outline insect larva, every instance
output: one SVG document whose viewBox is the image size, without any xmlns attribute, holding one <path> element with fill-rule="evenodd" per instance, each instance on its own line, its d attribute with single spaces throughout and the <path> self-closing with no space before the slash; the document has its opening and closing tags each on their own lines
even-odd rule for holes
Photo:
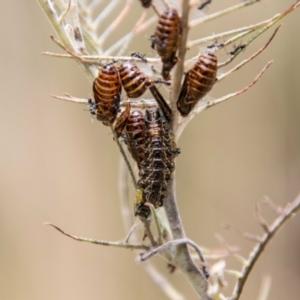
<svg viewBox="0 0 300 300">
<path fill-rule="evenodd" d="M 90 100 L 90 107 L 91 113 L 96 115 L 96 116 L 99 121 L 103 121 L 103 124 L 109 125 L 109 123 L 113 123 L 116 118 L 119 109 L 121 89 L 121 83 L 120 81 L 117 67 L 111 63 L 105 65 L 99 72 L 97 77 L 93 83 L 93 87 L 94 101 Z"/>
<path fill-rule="evenodd" d="M 180 19 L 176 9 L 172 8 L 168 8 L 168 9 L 164 11 L 162 15 L 160 16 L 156 30 L 154 34 L 151 38 L 152 42 L 151 47 L 156 49 L 158 53 L 161 58 L 163 66 L 162 67 L 162 75 L 165 80 L 169 80 L 169 74 L 171 70 L 177 62 L 176 52 L 178 47 L 178 43 L 179 37 L 181 30 Z"/>
<path fill-rule="evenodd" d="M 207 52 L 200 55 L 192 69 L 187 72 L 183 83 L 181 89 L 177 103 L 177 107 L 180 112 L 182 116 L 186 117 L 191 111 L 195 106 L 199 100 L 205 96 L 212 88 L 216 80 L 217 68 L 217 57 L 213 53 Z"/>
<path fill-rule="evenodd" d="M 124 61 L 121 65 L 119 69 L 120 78 L 123 86 L 129 98 L 137 98 L 144 94 L 147 88 L 151 85 L 151 81 L 134 63 L 129 61 Z"/>
<path fill-rule="evenodd" d="M 139 166 L 144 156 L 145 136 L 145 127 L 144 116 L 142 112 L 138 110 L 133 110 L 135 111 L 132 111 L 128 118 L 126 126 L 126 137 L 125 139 L 128 149 L 132 156 Z"/>
<path fill-rule="evenodd" d="M 154 84 L 154 82 L 148 77 L 132 62 L 126 61 L 122 63 L 119 69 L 120 78 L 123 86 L 129 98 L 137 98 L 143 95 L 148 88 L 150 91 L 165 115 L 168 121 L 170 121 L 172 117 L 172 112 L 167 103 Z M 162 82 L 160 79 L 156 82 Z"/>
<path fill-rule="evenodd" d="M 118 138 L 122 135 L 123 130 L 126 125 L 128 118 L 130 114 L 130 110 L 131 108 L 130 103 L 127 103 L 124 110 L 121 114 L 117 119 L 116 124 L 114 128 L 116 134 Z"/>
</svg>

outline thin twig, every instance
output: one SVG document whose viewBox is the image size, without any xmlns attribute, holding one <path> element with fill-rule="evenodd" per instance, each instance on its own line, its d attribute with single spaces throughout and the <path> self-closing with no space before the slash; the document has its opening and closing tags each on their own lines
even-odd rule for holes
<svg viewBox="0 0 300 300">
<path fill-rule="evenodd" d="M 138 238 L 135 230 L 136 224 L 132 226 L 130 225 L 134 222 L 133 217 L 132 211 L 130 208 L 130 203 L 128 185 L 128 174 L 126 165 L 123 159 L 120 160 L 119 177 L 119 187 L 121 203 L 121 210 L 123 217 L 123 221 L 125 225 L 126 231 L 128 232 L 127 236 L 124 240 L 124 243 L 127 243 L 130 237 L 135 243 L 138 241 Z M 147 272 L 151 279 L 157 284 L 170 300 L 184 300 L 183 296 L 175 289 L 172 285 L 153 265 L 150 260 L 142 264 L 143 269 Z"/>
<path fill-rule="evenodd" d="M 266 64 L 266 65 L 261 71 L 254 79 L 251 83 L 242 89 L 236 92 L 232 93 L 220 98 L 208 101 L 199 106 L 195 111 L 196 114 L 202 111 L 207 108 L 220 103 L 227 100 L 239 95 L 240 95 L 245 92 L 253 86 L 259 79 L 263 74 L 270 66 L 273 62 L 274 61 L 271 61 Z"/>
<path fill-rule="evenodd" d="M 261 243 L 256 246 L 250 254 L 248 260 L 248 265 L 244 266 L 241 272 L 241 276 L 238 280 L 235 286 L 232 297 L 228 300 L 238 300 L 242 292 L 248 277 L 256 262 L 266 247 L 279 230 L 281 229 L 286 222 L 294 216 L 296 212 L 300 211 L 300 193 L 295 200 L 289 205 L 284 209 L 282 214 L 276 218 L 274 222 L 269 226 L 269 232 L 264 234 L 261 239 Z"/>
<path fill-rule="evenodd" d="M 206 264 L 202 253 L 199 247 L 196 243 L 191 240 L 187 238 L 182 238 L 184 239 L 173 240 L 169 241 L 162 245 L 154 249 L 150 249 L 149 251 L 145 253 L 141 253 L 139 259 L 141 260 L 139 261 L 144 261 L 159 253 L 164 251 L 169 248 L 183 244 L 187 244 L 193 247 L 197 253 L 200 259 L 204 266 Z"/>
<path fill-rule="evenodd" d="M 142 59 L 138 57 L 130 56 L 121 56 L 101 55 L 82 55 L 78 56 L 69 50 L 67 50 L 73 54 L 63 54 L 50 52 L 44 51 L 46 52 L 41 52 L 42 55 L 51 56 L 49 57 L 64 58 L 72 59 L 81 58 L 82 63 L 83 62 L 89 64 L 99 65 L 101 61 L 127 61 L 142 62 Z M 147 57 L 147 62 L 152 64 L 161 62 L 159 58 L 155 58 Z M 67 51 L 66 48 L 63 50 Z"/>
<path fill-rule="evenodd" d="M 119 140 L 111 123 L 109 123 L 114 139 L 116 142 L 121 154 L 122 155 L 127 167 L 129 173 L 132 181 L 132 183 L 135 189 L 137 188 L 137 183 L 133 170 L 126 154 Z"/>
<path fill-rule="evenodd" d="M 239 64 L 229 71 L 225 73 L 218 77 L 218 82 L 223 79 L 227 76 L 231 74 L 235 71 L 240 69 L 242 66 L 246 64 L 252 60 L 265 50 L 267 47 L 271 42 L 275 36 L 277 32 L 281 26 L 281 23 L 275 30 L 274 32 L 265 45 L 262 47 L 255 53 L 247 59 L 243 61 Z M 229 58 L 229 59 L 222 63 L 218 64 L 218 68 L 219 70 L 222 66 L 223 67 L 232 61 L 242 50 L 243 49 L 239 49 L 239 50 L 235 52 L 236 53 Z M 269 28 L 270 27 L 266 27 L 266 28 L 262 30 L 259 32 L 245 43 L 245 47 L 247 46 L 252 42 L 263 32 Z"/>
<path fill-rule="evenodd" d="M 236 228 L 231 225 L 227 224 L 222 224 L 222 228 L 223 228 L 232 232 L 238 235 L 243 237 L 252 242 L 259 243 L 257 242 L 261 242 L 261 240 L 259 236 L 248 233 Z"/>
<path fill-rule="evenodd" d="M 162 230 L 160 225 L 159 220 L 154 207 L 153 205 L 149 205 L 149 206 L 151 210 L 151 216 L 153 217 L 156 229 L 158 234 L 157 241 L 158 245 L 162 245 L 163 243 L 163 235 Z"/>
<path fill-rule="evenodd" d="M 260 201 L 264 204 L 274 212 L 277 214 L 281 214 L 283 212 L 283 208 L 280 206 L 275 204 L 269 197 L 266 196 Z"/>
<path fill-rule="evenodd" d="M 227 95 L 213 100 L 200 101 L 196 106 L 196 107 L 189 116 L 185 118 L 178 124 L 178 128 L 176 132 L 176 140 L 178 140 L 184 129 L 194 116 L 199 113 L 210 107 L 223 102 L 239 95 L 240 95 L 245 92 L 249 89 L 256 83 L 266 70 L 272 63 L 274 61 L 270 61 L 261 71 L 254 79 L 251 83 L 242 89 L 233 93 Z"/>
<path fill-rule="evenodd" d="M 105 7 L 94 21 L 93 24 L 92 30 L 95 31 L 100 25 L 103 20 L 108 17 L 111 12 L 118 4 L 120 0 L 111 0 Z"/>
<path fill-rule="evenodd" d="M 217 12 L 206 16 L 202 18 L 199 18 L 194 20 L 189 23 L 189 27 L 191 28 L 204 23 L 225 15 L 232 12 L 236 11 L 247 6 L 255 3 L 261 1 L 259 0 L 246 0 L 248 1 L 243 1 L 243 2 L 233 6 Z"/>
<path fill-rule="evenodd" d="M 269 226 L 264 218 L 262 217 L 260 204 L 259 201 L 257 201 L 255 207 L 255 215 L 257 220 L 265 232 L 268 233 L 270 232 Z"/>
<path fill-rule="evenodd" d="M 125 5 L 121 11 L 120 13 L 108 27 L 102 33 L 98 39 L 97 43 L 99 47 L 102 47 L 105 41 L 111 34 L 120 24 L 124 19 L 130 10 L 130 8 L 132 4 L 132 0 L 127 0 Z"/>
<path fill-rule="evenodd" d="M 148 237 L 151 245 L 153 247 L 157 245 L 157 243 L 152 233 L 151 228 L 151 221 L 143 219 L 141 219 L 142 222 L 144 226 L 146 236 Z"/>
<path fill-rule="evenodd" d="M 37 0 L 37 1 L 44 12 L 47 16 L 51 24 L 63 43 L 67 48 L 72 49 L 75 51 L 77 50 L 73 48 L 73 44 L 70 42 L 69 37 L 65 31 L 65 29 L 59 21 L 59 18 L 50 0 Z M 94 79 L 96 75 L 96 71 L 94 67 L 92 66 L 85 66 L 81 65 L 81 66 L 87 75 L 90 80 L 94 80 Z M 67 19 L 68 15 L 66 15 Z M 80 25 L 77 24 L 79 27 Z"/>
<path fill-rule="evenodd" d="M 272 277 L 269 275 L 264 275 L 262 279 L 260 288 L 259 293 L 257 299 L 258 300 L 267 300 L 270 292 L 272 281 Z"/>
<path fill-rule="evenodd" d="M 118 49 L 122 47 L 125 43 L 133 38 L 133 36 L 142 32 L 145 30 L 154 23 L 157 19 L 157 18 L 155 15 L 147 20 L 136 29 L 135 32 L 130 32 L 121 38 L 104 52 L 105 55 L 109 55 L 116 52 Z"/>
<path fill-rule="evenodd" d="M 112 242 L 108 241 L 98 240 L 87 238 L 80 237 L 73 235 L 70 234 L 66 232 L 59 227 L 49 222 L 46 222 L 42 225 L 48 225 L 53 227 L 64 235 L 69 237 L 77 241 L 85 242 L 95 244 L 106 246 L 110 246 L 114 247 L 127 249 L 136 250 L 142 249 L 147 250 L 149 249 L 149 246 L 143 245 L 142 244 L 138 245 L 129 244 L 121 242 Z"/>
<path fill-rule="evenodd" d="M 147 261 L 148 262 L 146 262 L 142 264 L 145 270 L 151 278 L 161 289 L 170 300 L 182 300 L 186 299 L 183 295 L 178 292 L 164 276 L 160 273 L 158 271 L 154 266 Z"/>
<path fill-rule="evenodd" d="M 55 94 L 50 94 L 51 97 L 61 100 L 63 100 L 76 103 L 82 104 L 86 104 L 86 105 L 88 104 L 88 100 L 84 98 L 79 98 L 71 96 L 70 94 L 64 93 L 63 96 L 53 95 Z"/>
</svg>

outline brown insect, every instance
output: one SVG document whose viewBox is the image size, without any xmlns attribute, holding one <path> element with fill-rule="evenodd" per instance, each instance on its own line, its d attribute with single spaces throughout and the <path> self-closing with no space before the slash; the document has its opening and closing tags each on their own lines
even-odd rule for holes
<svg viewBox="0 0 300 300">
<path fill-rule="evenodd" d="M 146 8 L 147 8 L 151 6 L 152 0 L 141 0 L 142 6 Z"/>
<path fill-rule="evenodd" d="M 151 38 L 152 42 L 151 47 L 156 49 L 158 53 L 162 60 L 162 75 L 165 80 L 169 80 L 170 77 L 169 74 L 171 70 L 177 62 L 176 52 L 178 47 L 178 43 L 179 37 L 181 30 L 180 19 L 176 9 L 172 8 L 167 8 L 160 17 L 158 23 L 155 33 Z"/>
<path fill-rule="evenodd" d="M 119 69 L 120 78 L 123 86 L 129 98 L 137 98 L 143 95 L 148 88 L 157 102 L 160 107 L 168 120 L 169 122 L 172 116 L 172 112 L 165 100 L 156 87 L 154 83 L 165 83 L 160 80 L 153 81 L 140 70 L 134 63 L 129 61 L 124 61 Z"/>
<path fill-rule="evenodd" d="M 135 208 L 135 215 L 146 219 L 150 213 L 150 208 L 144 203 L 148 202 L 152 204 L 155 208 L 160 208 L 163 204 L 163 200 L 166 195 L 168 181 L 171 179 L 171 174 L 174 170 L 175 166 L 174 160 L 175 156 L 179 154 L 179 149 L 174 146 L 176 146 L 171 137 L 169 125 L 165 120 L 161 110 L 158 108 L 154 109 L 146 109 L 145 114 L 145 133 L 144 154 L 139 166 L 139 180 L 137 185 L 142 194 L 136 203 Z"/>
<path fill-rule="evenodd" d="M 145 135 L 144 126 L 145 128 L 144 116 L 142 112 L 138 110 L 133 110 L 135 111 L 132 111 L 127 120 L 125 132 L 126 132 L 125 141 L 127 145 L 128 149 L 131 154 L 133 158 L 137 163 L 138 167 L 139 166 L 144 156 Z"/>
<path fill-rule="evenodd" d="M 121 83 L 119 77 L 118 69 L 113 63 L 109 63 L 104 66 L 99 72 L 97 77 L 93 83 L 93 88 L 94 100 L 89 99 L 88 103 L 90 108 L 91 113 L 96 116 L 98 120 L 103 122 L 103 124 L 108 126 L 110 122 L 113 123 L 116 118 L 117 114 L 119 110 L 121 90 Z"/>
<path fill-rule="evenodd" d="M 199 100 L 205 96 L 212 88 L 216 80 L 217 68 L 217 57 L 213 53 L 207 52 L 201 54 L 192 69 L 187 72 L 183 83 L 181 89 L 177 103 L 177 107 L 180 112 L 182 116 L 186 117 L 191 111 L 195 106 Z"/>
<path fill-rule="evenodd" d="M 129 61 L 124 61 L 119 68 L 119 73 L 122 84 L 129 98 L 137 98 L 144 94 L 146 90 L 152 83 L 152 82 L 134 63 Z"/>
<path fill-rule="evenodd" d="M 126 125 L 127 122 L 130 114 L 130 110 L 131 108 L 130 103 L 127 103 L 124 110 L 121 114 L 117 119 L 114 129 L 116 134 L 118 138 L 122 135 L 123 130 Z"/>
</svg>

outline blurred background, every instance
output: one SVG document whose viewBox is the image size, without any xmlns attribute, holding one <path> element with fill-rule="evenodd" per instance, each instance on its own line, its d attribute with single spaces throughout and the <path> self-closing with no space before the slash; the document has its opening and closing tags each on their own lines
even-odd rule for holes
<svg viewBox="0 0 300 300">
<path fill-rule="evenodd" d="M 126 235 L 121 217 L 118 195 L 118 177 L 119 153 L 108 128 L 96 121 L 92 122 L 86 107 L 53 99 L 48 95 L 66 92 L 79 97 L 86 97 L 92 92 L 91 85 L 74 61 L 40 56 L 41 51 L 61 52 L 48 36 L 55 33 L 36 1 L 1 1 L 0 7 L 2 12 L 0 31 L 2 40 L 1 52 L 0 174 L 0 299 L 12 300 L 105 299 L 168 299 L 134 260 L 136 254 L 130 251 L 80 243 L 63 236 L 51 228 L 41 225 L 48 220 L 76 235 L 114 241 L 120 240 Z M 250 64 L 218 85 L 210 94 L 214 98 L 239 89 L 250 83 L 267 61 L 276 60 L 259 82 L 245 94 L 205 111 L 191 122 L 179 141 L 182 153 L 177 160 L 177 186 L 179 206 L 187 235 L 200 245 L 212 248 L 220 247 L 214 233 L 220 232 L 233 245 L 240 247 L 242 255 L 247 256 L 254 244 L 220 228 L 222 223 L 229 223 L 238 228 L 258 234 L 263 233 L 253 214 L 255 202 L 265 195 L 281 205 L 293 200 L 300 190 L 300 67 L 300 21 L 300 9 L 282 20 L 283 25 L 271 45 Z M 296 215 L 279 233 L 260 259 L 248 281 L 242 299 L 256 299 L 263 277 L 271 274 L 272 286 L 269 299 L 299 299 L 300 289 L 300 216 Z M 266 0 L 245 9 L 198 27 L 190 38 L 200 37 L 264 20 L 285 9 L 295 1 Z M 154 258 L 153 262 L 187 299 L 198 299 L 180 272 L 169 275 L 164 261 Z M 131 45 L 128 53 L 134 50 L 154 56 L 148 41 L 154 27 L 142 34 L 138 49 Z M 243 52 L 239 59 L 244 59 L 261 47 L 271 35 L 272 28 Z M 205 12 L 210 13 L 240 1 L 215 0 Z M 132 9 L 132 19 L 137 18 L 143 10 L 137 0 Z M 227 261 L 230 268 L 240 269 L 241 265 L 231 258 Z M 227 59 L 226 50 L 218 51 L 219 60 Z M 275 216 L 265 208 L 266 218 L 271 222 Z M 225 293 L 230 296 L 232 286 Z M 228 276 L 229 284 L 234 281 Z"/>
</svg>

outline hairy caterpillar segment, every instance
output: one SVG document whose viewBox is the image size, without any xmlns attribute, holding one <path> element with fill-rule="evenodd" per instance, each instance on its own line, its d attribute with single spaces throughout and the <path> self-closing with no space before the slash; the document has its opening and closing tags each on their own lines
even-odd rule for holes
<svg viewBox="0 0 300 300">
<path fill-rule="evenodd" d="M 202 53 L 199 57 L 193 68 L 186 73 L 177 102 L 177 107 L 182 116 L 186 117 L 191 111 L 195 106 L 199 100 L 205 96 L 212 88 L 216 80 L 217 70 L 217 57 L 212 53 L 206 52 L 208 53 Z"/>
</svg>

